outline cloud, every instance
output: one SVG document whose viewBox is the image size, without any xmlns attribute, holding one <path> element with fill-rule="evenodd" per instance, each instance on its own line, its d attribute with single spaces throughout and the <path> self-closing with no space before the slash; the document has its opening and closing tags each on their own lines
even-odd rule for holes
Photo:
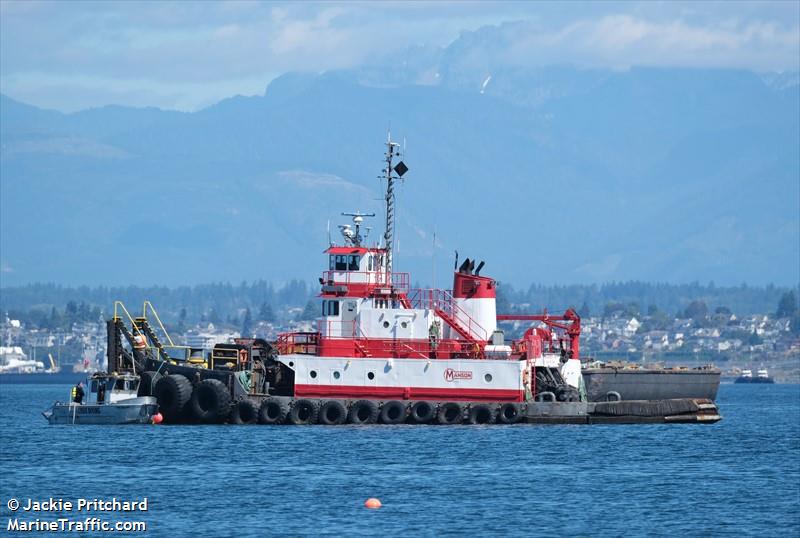
<svg viewBox="0 0 800 538">
<path fill-rule="evenodd" d="M 632 65 L 661 65 L 746 68 L 760 71 L 798 69 L 800 3 L 792 2 L 685 3 L 681 2 L 571 2 L 567 3 L 477 2 L 417 3 L 409 2 L 355 3 L 169 2 L 35 2 L 2 1 L 0 5 L 0 89 L 18 99 L 63 110 L 117 103 L 193 110 L 233 94 L 259 94 L 270 80 L 285 71 L 319 71 L 351 68 L 382 61 L 395 61 L 401 52 L 417 45 L 468 47 L 474 41 L 474 51 L 463 60 L 501 65 L 539 65 L 566 63 L 595 67 L 626 67 Z M 482 35 L 492 35 L 497 41 L 474 40 Z"/>
<path fill-rule="evenodd" d="M 653 22 L 627 15 L 613 15 L 594 20 L 581 20 L 567 26 L 552 36 L 549 44 L 551 50 L 556 48 L 573 53 L 573 59 L 596 65 L 616 67 L 628 67 L 632 65 L 659 65 L 748 68 L 759 70 L 797 69 L 800 32 L 797 26 L 784 28 L 774 23 L 754 22 L 743 23 L 733 20 L 722 21 L 713 26 L 699 26 L 679 19 L 662 22 Z M 529 45 L 540 45 L 542 41 L 534 39 Z"/>
</svg>

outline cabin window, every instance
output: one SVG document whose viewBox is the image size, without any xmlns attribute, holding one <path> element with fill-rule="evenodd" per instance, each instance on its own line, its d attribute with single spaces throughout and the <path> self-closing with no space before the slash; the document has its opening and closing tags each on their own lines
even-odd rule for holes
<svg viewBox="0 0 800 538">
<path fill-rule="evenodd" d="M 94 380 L 91 382 L 91 386 L 90 390 L 92 393 L 96 393 L 98 388 L 98 385 L 96 380 Z"/>
<path fill-rule="evenodd" d="M 347 258 L 349 258 L 349 270 L 352 271 L 358 271 L 359 268 L 360 256 L 355 255 L 351 255 Z"/>
<path fill-rule="evenodd" d="M 368 271 L 372 271 L 374 270 L 373 263 L 373 256 L 368 256 L 367 259 L 367 269 Z"/>
<path fill-rule="evenodd" d="M 117 390 L 124 390 L 125 386 L 125 380 L 123 379 L 117 379 L 114 388 Z"/>
<path fill-rule="evenodd" d="M 339 301 L 333 300 L 328 301 L 323 301 L 322 306 L 322 316 L 339 316 Z"/>
<path fill-rule="evenodd" d="M 335 267 L 335 257 L 334 255 L 330 255 L 329 258 L 329 270 L 333 271 Z"/>
<path fill-rule="evenodd" d="M 337 271 L 347 271 L 348 264 L 346 255 L 335 255 L 335 265 L 334 269 Z"/>
</svg>

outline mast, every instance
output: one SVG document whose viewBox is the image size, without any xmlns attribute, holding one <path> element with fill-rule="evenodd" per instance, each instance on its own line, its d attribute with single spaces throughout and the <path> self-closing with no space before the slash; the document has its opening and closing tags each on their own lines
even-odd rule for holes
<svg viewBox="0 0 800 538">
<path fill-rule="evenodd" d="M 385 267 L 388 276 L 392 271 L 392 258 L 394 227 L 394 180 L 399 179 L 408 171 L 408 167 L 401 161 L 393 168 L 393 158 L 401 155 L 397 148 L 399 148 L 399 144 L 391 141 L 391 132 L 389 131 L 386 144 L 386 155 L 385 153 L 386 167 L 384 170 L 387 187 L 385 198 L 386 204 L 386 223 L 384 236 L 384 240 L 386 251 L 386 262 Z"/>
</svg>

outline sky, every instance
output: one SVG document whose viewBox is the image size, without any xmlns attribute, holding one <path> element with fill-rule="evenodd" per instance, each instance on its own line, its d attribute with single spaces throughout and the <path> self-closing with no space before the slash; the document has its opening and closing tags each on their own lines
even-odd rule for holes
<svg viewBox="0 0 800 538">
<path fill-rule="evenodd" d="M 447 47 L 462 35 L 487 26 L 501 26 L 521 20 L 498 56 L 510 64 L 541 65 L 568 64 L 592 68 L 626 69 L 632 66 L 658 66 L 738 68 L 762 72 L 800 70 L 800 1 L 769 2 L 453 2 L 299 3 L 237 1 L 225 2 L 141 2 L 129 1 L 111 2 L 0 0 L 0 92 L 20 101 L 66 112 L 111 104 L 194 111 L 233 95 L 261 95 L 270 80 L 288 71 L 323 71 L 354 68 L 390 60 L 412 46 Z"/>
</svg>

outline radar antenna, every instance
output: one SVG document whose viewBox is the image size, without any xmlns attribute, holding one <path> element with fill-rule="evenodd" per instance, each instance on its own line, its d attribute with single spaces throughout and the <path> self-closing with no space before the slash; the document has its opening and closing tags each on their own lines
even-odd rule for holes
<svg viewBox="0 0 800 538">
<path fill-rule="evenodd" d="M 374 217 L 376 213 L 368 213 L 354 212 L 352 213 L 342 213 L 343 216 L 349 216 L 353 217 L 354 229 L 348 224 L 338 226 L 347 246 L 351 246 L 360 247 L 362 242 L 367 236 L 372 229 L 369 227 L 365 227 L 365 230 L 362 236 L 361 227 L 364 217 Z"/>
<path fill-rule="evenodd" d="M 385 157 L 386 163 L 386 167 L 383 171 L 387 182 L 387 189 L 385 198 L 386 204 L 386 225 L 384 235 L 384 240 L 386 251 L 386 272 L 391 274 L 392 270 L 392 253 L 393 247 L 395 198 L 394 191 L 394 180 L 399 179 L 409 170 L 403 161 L 398 162 L 398 164 L 393 166 L 393 158 L 401 155 L 398 149 L 400 145 L 391 141 L 391 132 L 389 131 L 386 144 L 386 152 Z"/>
</svg>

